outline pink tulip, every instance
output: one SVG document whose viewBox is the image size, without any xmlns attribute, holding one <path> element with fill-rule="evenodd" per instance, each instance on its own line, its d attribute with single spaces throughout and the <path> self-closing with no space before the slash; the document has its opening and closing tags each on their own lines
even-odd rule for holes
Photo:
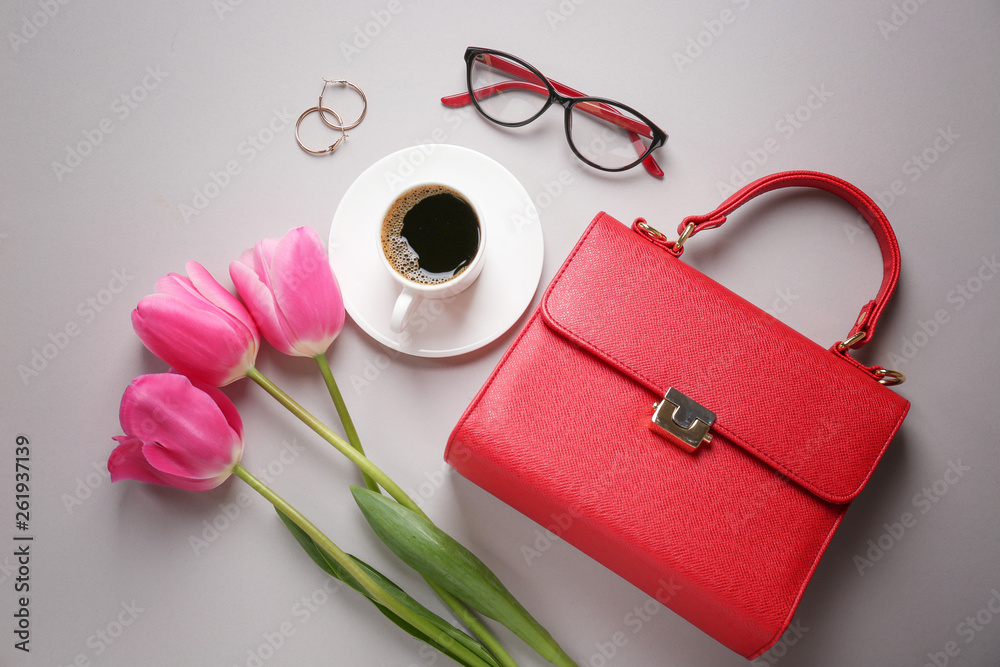
<svg viewBox="0 0 1000 667">
<path fill-rule="evenodd" d="M 230 275 L 236 288 L 266 339 L 282 353 L 296 356 L 311 357 L 324 354 L 343 328 L 345 313 L 342 296 L 319 236 L 312 228 L 302 227 L 289 231 L 280 239 L 266 239 L 244 253 L 239 260 L 230 264 Z"/>
<path fill-rule="evenodd" d="M 223 386 L 243 377 L 254 364 L 261 338 L 253 319 L 239 300 L 225 289 L 197 262 L 187 262 L 187 277 L 172 273 L 158 280 L 155 294 L 142 298 L 132 314 L 133 329 L 149 350 L 180 372 L 214 386 Z"/>
<path fill-rule="evenodd" d="M 112 481 L 131 479 L 189 490 L 209 490 L 222 483 L 240 461 L 243 450 L 243 426 L 235 406 L 219 389 L 207 385 L 197 386 L 184 375 L 168 373 L 141 376 L 132 381 L 122 397 L 119 419 L 125 435 L 113 437 L 119 444 L 109 457 L 108 466 Z"/>
</svg>

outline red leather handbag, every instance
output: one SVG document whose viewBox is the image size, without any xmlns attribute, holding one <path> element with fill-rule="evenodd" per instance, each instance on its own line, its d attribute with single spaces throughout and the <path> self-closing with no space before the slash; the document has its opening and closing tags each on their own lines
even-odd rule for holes
<svg viewBox="0 0 1000 667">
<path fill-rule="evenodd" d="M 769 649 L 787 628 L 806 586 L 849 505 L 866 484 L 906 414 L 910 403 L 885 386 L 903 381 L 901 373 L 860 364 L 848 352 L 869 342 L 899 276 L 900 255 L 892 228 L 875 203 L 855 186 L 824 173 L 798 171 L 775 174 L 747 185 L 710 214 L 686 218 L 679 227 L 680 239 L 671 242 L 640 219 L 630 229 L 603 212 L 594 219 L 547 289 L 540 304 L 454 429 L 444 456 L 464 476 L 599 561 L 736 652 L 751 659 Z M 884 259 L 884 278 L 876 297 L 866 305 L 846 339 L 827 350 L 679 260 L 686 238 L 722 224 L 738 206 L 767 191 L 787 187 L 813 187 L 835 194 L 857 208 L 875 232 Z"/>
</svg>

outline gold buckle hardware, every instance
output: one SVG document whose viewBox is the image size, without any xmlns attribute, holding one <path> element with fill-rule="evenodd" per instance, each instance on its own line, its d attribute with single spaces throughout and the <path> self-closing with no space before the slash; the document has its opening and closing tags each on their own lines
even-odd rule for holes
<svg viewBox="0 0 1000 667">
<path fill-rule="evenodd" d="M 846 350 L 863 339 L 867 336 L 867 331 L 859 331 L 852 336 L 836 345 L 837 350 L 842 352 Z"/>
<path fill-rule="evenodd" d="M 661 242 L 668 242 L 668 237 L 663 233 L 643 220 L 636 223 L 636 226 L 649 236 L 654 239 Z M 685 243 L 693 232 L 696 226 L 694 222 L 689 222 L 680 236 L 672 245 L 672 250 L 679 255 Z"/>
<path fill-rule="evenodd" d="M 871 373 L 881 385 L 888 386 L 893 386 L 901 384 L 907 379 L 904 374 L 898 371 L 881 368 L 877 368 Z M 867 331 L 859 331 L 843 341 L 836 344 L 835 349 L 839 352 L 845 352 L 852 346 L 867 337 Z"/>
<path fill-rule="evenodd" d="M 672 443 L 691 453 L 695 452 L 701 444 L 711 442 L 712 436 L 709 430 L 715 422 L 717 417 L 715 413 L 671 387 L 667 392 L 663 400 L 655 404 L 651 422 L 659 434 L 664 436 Z"/>
<path fill-rule="evenodd" d="M 680 236 L 674 244 L 674 249 L 678 250 L 682 249 L 685 243 L 693 232 L 696 226 L 694 222 L 689 222 Z"/>
</svg>

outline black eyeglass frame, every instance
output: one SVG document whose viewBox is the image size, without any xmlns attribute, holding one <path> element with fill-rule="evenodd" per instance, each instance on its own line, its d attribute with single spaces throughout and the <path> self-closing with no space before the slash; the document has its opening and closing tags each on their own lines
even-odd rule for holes
<svg viewBox="0 0 1000 667">
<path fill-rule="evenodd" d="M 468 47 L 464 57 L 467 67 L 467 83 L 468 93 L 474 106 L 485 118 L 499 125 L 509 127 L 520 127 L 531 123 L 543 114 L 552 104 L 557 103 L 564 107 L 564 121 L 566 137 L 571 149 L 577 157 L 590 166 L 607 172 L 622 172 L 642 163 L 651 174 L 662 177 L 663 173 L 652 157 L 652 152 L 663 146 L 668 139 L 668 135 L 648 118 L 631 107 L 615 100 L 599 97 L 587 96 L 565 85 L 550 79 L 533 66 L 517 56 L 497 50 L 474 47 Z M 610 105 L 612 113 L 615 106 L 625 110 L 646 125 L 652 132 L 651 142 L 644 152 L 632 162 L 622 167 L 609 167 L 598 164 L 585 157 L 575 145 L 572 139 L 572 111 L 575 106 L 588 103 L 595 105 L 603 111 L 609 112 L 600 105 Z M 472 80 L 473 65 L 477 57 L 484 54 L 494 55 L 512 62 L 523 68 L 527 72 L 507 71 L 523 78 L 525 73 L 529 73 L 539 81 L 548 91 L 548 98 L 537 113 L 525 120 L 516 122 L 506 122 L 496 119 L 480 106 Z"/>
</svg>

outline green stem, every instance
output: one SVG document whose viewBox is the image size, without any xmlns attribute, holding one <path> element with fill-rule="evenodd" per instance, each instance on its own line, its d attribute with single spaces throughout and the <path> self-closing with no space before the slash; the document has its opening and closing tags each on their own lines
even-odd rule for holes
<svg viewBox="0 0 1000 667">
<path fill-rule="evenodd" d="M 462 601 L 424 576 L 425 580 L 435 592 L 491 653 L 503 667 L 518 667 L 518 665 L 506 650 L 475 615 L 472 611 L 468 609 Z"/>
<path fill-rule="evenodd" d="M 252 366 L 247 375 L 303 422 L 354 463 L 359 469 L 387 492 L 397 502 L 430 521 L 426 514 L 392 479 L 365 456 L 295 401 L 269 379 Z M 494 655 L 503 667 L 517 667 L 517 664 L 497 640 L 467 606 L 456 597 L 429 580 L 429 584 L 435 592 L 459 618 L 480 640 Z"/>
<path fill-rule="evenodd" d="M 360 452 L 295 401 L 255 368 L 251 367 L 247 375 L 298 418 L 354 463 L 362 472 L 368 475 L 393 498 L 402 505 L 426 517 L 426 515 L 406 493 L 385 473 Z"/>
<path fill-rule="evenodd" d="M 333 375 L 325 354 L 318 354 L 314 358 L 318 365 L 350 443 L 359 453 L 365 454 L 355 426 Z M 380 492 L 378 485 L 368 474 L 362 471 L 362 476 L 367 488 L 377 493 Z"/>
<path fill-rule="evenodd" d="M 446 647 L 464 660 L 467 665 L 489 667 L 486 663 L 472 652 L 454 640 L 428 620 L 400 603 L 373 580 L 363 568 L 359 567 L 355 561 L 291 505 L 243 467 L 237 463 L 232 472 L 270 502 L 278 510 L 288 517 L 305 532 L 328 554 L 352 576 L 382 605 L 441 645 Z"/>
</svg>

